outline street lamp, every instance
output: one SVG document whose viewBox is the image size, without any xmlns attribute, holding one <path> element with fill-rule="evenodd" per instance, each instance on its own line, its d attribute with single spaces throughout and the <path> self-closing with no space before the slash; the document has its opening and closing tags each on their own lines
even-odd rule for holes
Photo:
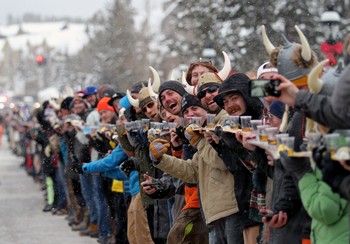
<svg viewBox="0 0 350 244">
<path fill-rule="evenodd" d="M 342 52 L 342 42 L 337 41 L 338 37 L 339 30 L 341 22 L 341 18 L 338 12 L 334 11 L 333 6 L 334 5 L 328 5 L 327 8 L 328 10 L 323 13 L 322 13 L 320 22 L 322 26 L 325 38 L 325 42 L 321 42 L 321 51 L 325 54 L 326 58 L 330 60 L 329 64 L 332 66 L 336 65 L 337 61 L 335 56 L 341 56 Z"/>
</svg>

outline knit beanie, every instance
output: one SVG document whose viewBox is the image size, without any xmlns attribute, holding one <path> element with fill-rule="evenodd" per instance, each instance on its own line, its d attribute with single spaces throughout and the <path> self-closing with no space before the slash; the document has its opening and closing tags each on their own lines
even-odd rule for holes
<svg viewBox="0 0 350 244">
<path fill-rule="evenodd" d="M 271 103 L 269 112 L 278 118 L 281 119 L 282 119 L 285 108 L 285 104 L 278 101 L 275 101 Z"/>
<path fill-rule="evenodd" d="M 60 106 L 61 109 L 64 109 L 69 110 L 70 108 L 70 103 L 72 102 L 73 98 L 74 97 L 66 97 L 62 102 Z"/>
<path fill-rule="evenodd" d="M 182 113 L 188 108 L 192 106 L 197 106 L 203 108 L 202 104 L 199 100 L 199 99 L 194 96 L 187 93 L 183 96 L 181 106 L 181 111 Z"/>
<path fill-rule="evenodd" d="M 98 102 L 97 109 L 99 113 L 102 110 L 108 110 L 114 112 L 114 108 L 112 106 L 108 105 L 108 101 L 111 99 L 108 97 L 104 97 Z"/>
<path fill-rule="evenodd" d="M 172 90 L 181 95 L 182 96 L 184 96 L 184 94 L 187 94 L 186 90 L 185 90 L 183 85 L 177 81 L 170 80 L 165 82 L 160 85 L 158 93 L 159 99 L 161 96 L 162 92 L 164 92 L 166 90 Z M 161 104 L 162 104 L 162 100 L 160 99 Z"/>
</svg>

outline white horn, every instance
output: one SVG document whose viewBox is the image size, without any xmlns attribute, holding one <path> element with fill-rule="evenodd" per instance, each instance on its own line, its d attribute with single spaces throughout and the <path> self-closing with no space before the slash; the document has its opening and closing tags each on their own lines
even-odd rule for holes
<svg viewBox="0 0 350 244">
<path fill-rule="evenodd" d="M 295 27 L 295 28 L 299 36 L 301 42 L 302 48 L 302 53 L 301 51 L 302 58 L 306 61 L 310 61 L 312 56 L 311 51 L 311 49 L 309 44 L 306 38 L 302 32 L 296 24 Z"/>
<path fill-rule="evenodd" d="M 153 76 L 153 83 L 152 88 L 154 92 L 158 92 L 160 85 L 160 78 L 156 70 L 151 66 L 148 67 L 151 69 Z"/>
<path fill-rule="evenodd" d="M 226 79 L 228 76 L 231 70 L 231 63 L 229 57 L 226 52 L 222 51 L 222 53 L 224 57 L 224 65 L 222 69 L 218 72 L 218 75 L 222 81 Z"/>
<path fill-rule="evenodd" d="M 312 69 L 308 75 L 308 81 L 307 79 L 309 90 L 313 93 L 318 93 L 322 90 L 323 84 L 324 82 L 320 79 L 319 78 L 320 73 L 323 67 L 329 60 L 327 59 L 319 63 Z"/>
<path fill-rule="evenodd" d="M 139 100 L 137 99 L 135 99 L 132 97 L 130 92 L 128 88 L 126 92 L 127 93 L 127 97 L 131 105 L 135 107 L 139 107 Z"/>
<path fill-rule="evenodd" d="M 263 24 L 262 29 L 262 35 L 263 41 L 266 51 L 270 56 L 272 52 L 275 48 L 276 47 L 272 44 L 267 35 L 265 26 Z"/>
<path fill-rule="evenodd" d="M 157 100 L 158 94 L 154 92 L 151 84 L 151 80 L 149 77 L 148 84 L 148 91 L 150 96 L 153 100 Z"/>
<path fill-rule="evenodd" d="M 181 79 L 183 86 L 184 84 L 184 90 L 185 88 L 186 92 L 192 95 L 194 95 L 194 86 L 191 86 L 187 83 L 186 78 L 186 74 L 183 70 L 182 72 L 182 76 Z"/>
</svg>

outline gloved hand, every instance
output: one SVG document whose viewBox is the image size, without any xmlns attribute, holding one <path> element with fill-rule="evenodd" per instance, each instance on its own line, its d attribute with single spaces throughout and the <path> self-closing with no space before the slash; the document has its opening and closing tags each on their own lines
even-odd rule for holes
<svg viewBox="0 0 350 244">
<path fill-rule="evenodd" d="M 203 135 L 197 131 L 194 131 L 195 125 L 191 124 L 186 128 L 185 135 L 185 136 L 190 143 L 191 146 L 195 148 L 197 148 L 196 147 L 198 143 L 203 137 Z"/>
<path fill-rule="evenodd" d="M 162 157 L 164 153 L 165 155 L 168 151 L 170 147 L 170 143 L 167 140 L 163 139 L 155 139 L 149 146 L 149 151 L 150 159 L 155 162 L 158 162 Z"/>
<path fill-rule="evenodd" d="M 120 170 L 128 177 L 129 177 L 131 172 L 135 170 L 139 171 L 139 164 L 138 160 L 134 157 L 131 157 L 129 158 L 120 164 Z"/>
<path fill-rule="evenodd" d="M 73 171 L 79 174 L 83 174 L 84 172 L 82 168 L 83 164 L 79 161 L 77 157 L 73 155 L 73 168 L 72 166 Z"/>
<path fill-rule="evenodd" d="M 215 129 L 215 133 L 219 136 L 221 141 L 228 147 L 232 148 L 233 150 L 237 151 L 243 148 L 242 144 L 239 142 L 237 140 L 234 134 L 227 132 L 225 132 L 223 131 L 221 126 L 217 126 Z"/>
<path fill-rule="evenodd" d="M 349 175 L 349 172 L 345 170 L 344 169 L 340 164 L 340 163 L 331 159 L 331 155 L 329 151 L 328 153 L 325 148 L 317 148 L 319 149 L 314 149 L 313 154 L 314 160 L 317 166 L 322 172 L 322 180 L 328 184 L 332 189 L 335 192 L 339 192 L 339 189 L 342 181 L 345 177 Z"/>
<path fill-rule="evenodd" d="M 184 144 L 189 144 L 189 142 L 185 136 L 185 132 L 186 128 L 182 126 L 180 126 L 176 128 L 176 134 L 177 134 Z"/>
<path fill-rule="evenodd" d="M 285 170 L 286 170 L 293 173 L 297 178 L 299 180 L 303 177 L 305 173 L 313 171 L 311 167 L 309 158 L 303 157 L 305 158 L 295 158 L 289 157 L 287 151 L 281 151 L 280 154 L 280 159 L 281 163 Z"/>
<path fill-rule="evenodd" d="M 143 147 L 147 147 L 149 146 L 149 142 L 147 134 L 147 131 L 144 131 L 141 127 L 139 130 L 138 128 L 137 135 L 138 133 L 138 137 L 140 140 L 141 144 Z"/>
</svg>

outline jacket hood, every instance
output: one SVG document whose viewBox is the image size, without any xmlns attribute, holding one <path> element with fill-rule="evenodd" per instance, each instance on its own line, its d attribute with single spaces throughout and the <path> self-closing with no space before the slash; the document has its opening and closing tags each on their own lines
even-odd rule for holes
<svg viewBox="0 0 350 244">
<path fill-rule="evenodd" d="M 257 119 L 261 118 L 264 106 L 260 99 L 255 97 L 251 97 L 249 87 L 250 78 L 242 73 L 237 73 L 224 80 L 220 88 L 218 94 L 213 100 L 222 108 L 224 108 L 223 100 L 224 96 L 228 95 L 230 93 L 238 93 L 242 95 L 244 100 L 246 104 L 246 112 L 240 116 L 248 115 L 252 116 L 252 119 Z"/>
</svg>

